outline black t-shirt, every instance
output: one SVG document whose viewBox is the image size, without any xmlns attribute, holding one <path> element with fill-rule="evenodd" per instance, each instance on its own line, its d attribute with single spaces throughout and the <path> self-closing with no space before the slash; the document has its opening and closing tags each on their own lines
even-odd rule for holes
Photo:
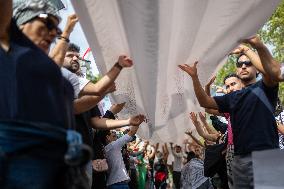
<svg viewBox="0 0 284 189">
<path fill-rule="evenodd" d="M 278 86 L 272 88 L 266 87 L 262 80 L 240 91 L 238 91 L 222 96 L 218 96 L 214 97 L 215 100 L 219 108 L 219 111 L 225 113 L 230 113 L 231 122 L 233 133 L 235 154 L 238 155 L 251 153 L 253 151 L 263 150 L 268 149 L 279 148 L 278 134 L 274 113 L 277 101 Z"/>
<path fill-rule="evenodd" d="M 76 130 L 81 134 L 83 139 L 83 143 L 84 143 L 92 147 L 93 145 L 93 135 L 92 128 L 90 125 L 90 121 L 92 117 L 100 117 L 101 115 L 99 108 L 96 105 L 95 107 L 88 111 L 81 114 L 75 116 L 76 120 Z"/>
<path fill-rule="evenodd" d="M 62 126 L 66 125 L 66 96 L 68 100 L 69 105 L 73 99 L 73 91 L 64 80 L 59 68 L 52 59 L 51 59 L 19 30 L 13 20 L 11 24 L 10 33 L 10 50 L 6 53 L 1 47 L 0 50 L 0 121 L 15 121 L 42 122 L 52 124 L 58 126 Z"/>
<path fill-rule="evenodd" d="M 106 158 L 105 153 L 104 146 L 102 142 L 100 136 L 99 138 L 100 132 L 100 130 L 95 130 L 94 134 L 93 147 L 94 155 L 93 159 L 104 159 Z M 111 111 L 107 110 L 103 117 L 104 118 L 115 119 L 115 117 L 113 113 Z"/>
</svg>

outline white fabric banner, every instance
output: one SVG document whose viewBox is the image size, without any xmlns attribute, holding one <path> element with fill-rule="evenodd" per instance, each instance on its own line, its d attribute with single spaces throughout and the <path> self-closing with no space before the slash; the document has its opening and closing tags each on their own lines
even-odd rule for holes
<svg viewBox="0 0 284 189">
<path fill-rule="evenodd" d="M 134 59 L 134 67 L 123 70 L 116 83 L 118 91 L 112 96 L 115 102 L 127 102 L 126 109 L 122 112 L 123 116 L 133 115 L 139 113 L 144 113 L 148 119 L 148 123 L 140 127 L 139 134 L 144 138 L 150 138 L 154 141 L 167 142 L 171 141 L 181 143 L 184 137 L 184 132 L 188 129 L 193 127 L 188 115 L 189 111 L 200 111 L 193 89 L 191 79 L 180 70 L 176 65 L 186 63 L 190 64 L 199 59 L 199 75 L 203 85 L 213 73 L 225 62 L 226 56 L 237 44 L 238 40 L 253 35 L 268 20 L 280 1 L 277 0 L 168 0 L 72 0 L 74 8 L 79 16 L 81 24 L 94 55 L 100 72 L 104 73 L 112 67 L 120 54 L 128 54 Z"/>
</svg>

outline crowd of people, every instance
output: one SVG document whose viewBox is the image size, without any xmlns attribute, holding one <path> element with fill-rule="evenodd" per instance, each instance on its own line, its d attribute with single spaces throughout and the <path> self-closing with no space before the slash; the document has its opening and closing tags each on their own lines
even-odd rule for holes
<svg viewBox="0 0 284 189">
<path fill-rule="evenodd" d="M 180 69 L 186 72 L 192 79 L 195 93 L 199 103 L 206 113 L 200 112 L 190 112 L 189 116 L 200 137 L 196 137 L 192 131 L 184 131 L 192 140 L 187 140 L 181 145 L 171 143 L 159 144 L 151 144 L 135 135 L 141 123 L 146 120 L 144 115 L 140 114 L 119 120 L 117 115 L 124 107 L 126 103 L 114 104 L 103 114 L 97 104 L 108 94 L 116 91 L 115 81 L 121 72 L 134 66 L 132 59 L 126 55 L 121 55 L 106 74 L 95 83 L 86 79 L 79 62 L 84 61 L 80 55 L 80 46 L 70 42 L 69 38 L 79 18 L 74 14 L 69 16 L 62 32 L 58 26 L 61 18 L 55 5 L 51 1 L 41 0 L 6 0 L 0 2 L 0 86 L 0 188 L 43 189 L 57 188 L 100 189 L 165 189 L 169 188 L 184 189 L 199 189 L 254 188 L 251 152 L 283 148 L 284 125 L 282 123 L 282 107 L 278 97 L 279 82 L 284 81 L 284 67 L 274 60 L 269 51 L 257 36 L 247 39 L 231 53 L 236 55 L 236 73 L 230 73 L 224 79 L 224 87 L 219 87 L 217 96 L 210 96 L 215 77 L 203 88 L 198 78 L 197 61 L 192 65 L 179 65 Z M 174 162 L 168 161 L 171 154 Z M 210 115 L 211 122 L 205 116 Z M 55 40 L 55 46 L 50 47 Z"/>
</svg>

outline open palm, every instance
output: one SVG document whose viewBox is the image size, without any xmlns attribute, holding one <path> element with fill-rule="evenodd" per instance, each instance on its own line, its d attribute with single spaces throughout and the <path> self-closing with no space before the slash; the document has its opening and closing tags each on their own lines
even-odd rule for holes
<svg viewBox="0 0 284 189">
<path fill-rule="evenodd" d="M 253 36 L 252 37 L 247 39 L 243 39 L 241 42 L 249 44 L 254 48 L 256 48 L 263 45 L 263 44 L 259 36 L 257 35 Z"/>
<path fill-rule="evenodd" d="M 132 116 L 130 119 L 130 125 L 134 126 L 138 126 L 145 120 L 145 116 L 141 114 L 140 115 Z"/>
<path fill-rule="evenodd" d="M 197 113 L 199 114 L 199 117 L 202 122 L 206 122 L 206 114 L 204 114 L 201 112 Z"/>
<path fill-rule="evenodd" d="M 197 75 L 197 67 L 198 61 L 197 61 L 191 66 L 190 66 L 186 64 L 178 65 L 178 67 L 187 73 L 192 77 L 198 76 Z"/>
<path fill-rule="evenodd" d="M 229 54 L 232 54 L 230 55 L 236 54 L 240 54 L 248 50 L 249 48 L 249 47 L 243 44 L 241 44 Z"/>
<path fill-rule="evenodd" d="M 193 123 L 197 123 L 198 122 L 197 117 L 197 116 L 194 112 L 190 112 L 190 116 L 189 116 Z"/>
<path fill-rule="evenodd" d="M 216 78 L 216 75 L 212 76 L 206 85 L 209 86 L 211 86 L 214 82 Z"/>
</svg>

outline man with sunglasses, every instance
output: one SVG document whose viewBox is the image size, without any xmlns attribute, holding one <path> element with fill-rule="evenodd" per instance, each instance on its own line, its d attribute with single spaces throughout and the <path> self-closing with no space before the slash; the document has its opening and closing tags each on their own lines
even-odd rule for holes
<svg viewBox="0 0 284 189">
<path fill-rule="evenodd" d="M 252 64 L 251 60 L 243 53 L 241 53 L 238 57 L 236 63 L 236 73 L 242 81 L 242 83 L 245 85 L 243 86 L 248 86 L 256 82 L 257 70 Z"/>
<path fill-rule="evenodd" d="M 261 61 L 259 61 L 253 62 L 253 64 L 256 68 L 270 77 L 274 80 L 278 82 L 283 82 L 284 80 L 284 68 L 283 64 L 279 64 L 279 62 L 274 59 L 271 54 L 267 47 L 266 47 L 257 35 L 250 38 L 246 39 L 243 40 L 244 43 L 248 43 L 249 44 L 255 49 L 256 49 L 259 55 Z M 249 48 L 244 45 L 240 45 L 238 48 L 241 50 L 239 51 L 245 51 Z"/>
<path fill-rule="evenodd" d="M 233 163 L 233 168 L 234 188 L 253 188 L 253 174 L 251 152 L 256 151 L 279 148 L 278 134 L 274 114 L 278 93 L 278 83 L 272 80 L 270 76 L 263 72 L 262 71 L 263 76 L 260 81 L 256 82 L 256 77 L 257 69 L 248 61 L 250 61 L 254 64 L 261 64 L 260 59 L 255 52 L 248 48 L 244 49 L 238 49 L 233 53 L 244 53 L 238 58 L 237 69 L 237 74 L 241 79 L 246 87 L 241 90 L 220 96 L 210 97 L 203 89 L 198 77 L 197 68 L 197 62 L 195 62 L 193 66 L 186 65 L 186 64 L 178 66 L 191 76 L 195 93 L 200 105 L 205 108 L 215 109 L 222 113 L 229 113 L 234 137 L 234 149 L 235 157 Z"/>
</svg>

